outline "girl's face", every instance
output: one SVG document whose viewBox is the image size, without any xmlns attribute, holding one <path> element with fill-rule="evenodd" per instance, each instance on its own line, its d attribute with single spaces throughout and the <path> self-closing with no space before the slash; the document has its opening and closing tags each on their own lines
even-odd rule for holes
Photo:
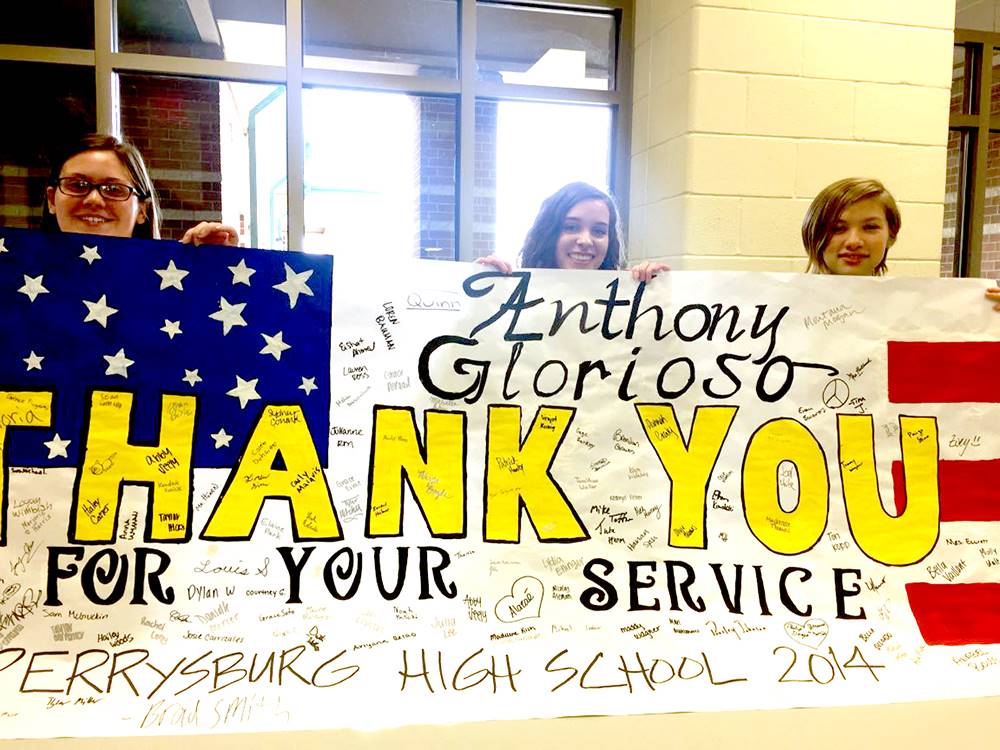
<svg viewBox="0 0 1000 750">
<path fill-rule="evenodd" d="M 839 275 L 871 276 L 884 258 L 889 244 L 889 230 L 884 206 L 877 198 L 869 198 L 855 202 L 843 210 L 834 224 L 831 234 L 822 252 L 822 259 L 832 274 Z"/>
<path fill-rule="evenodd" d="M 610 216 L 609 206 L 602 200 L 597 198 L 584 200 L 572 206 L 563 220 L 561 231 L 556 243 L 555 255 L 556 267 L 563 269 L 573 269 L 594 270 L 600 268 L 607 254 L 609 244 Z"/>
<path fill-rule="evenodd" d="M 124 200 L 113 200 L 104 196 L 96 186 L 111 183 L 136 188 L 128 171 L 114 151 L 92 150 L 74 155 L 64 163 L 60 172 L 60 179 L 71 178 L 78 182 L 91 182 L 95 187 L 84 195 L 76 196 L 66 194 L 63 188 L 50 186 L 47 190 L 48 210 L 55 215 L 60 231 L 119 237 L 131 237 L 136 224 L 146 221 L 146 209 L 134 192 Z M 66 191 L 73 191 L 72 185 L 66 185 Z"/>
</svg>

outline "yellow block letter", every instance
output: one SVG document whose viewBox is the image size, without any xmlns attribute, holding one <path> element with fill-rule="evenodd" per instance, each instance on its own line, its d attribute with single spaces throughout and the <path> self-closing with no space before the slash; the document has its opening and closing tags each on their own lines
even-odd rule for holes
<svg viewBox="0 0 1000 750">
<path fill-rule="evenodd" d="M 518 406 L 489 406 L 484 507 L 484 541 L 515 543 L 520 542 L 520 521 L 522 503 L 539 539 L 544 542 L 578 541 L 590 538 L 579 516 L 549 472 L 552 463 L 575 412 L 573 408 L 540 407 L 525 439 L 521 441 L 521 410 Z"/>
<path fill-rule="evenodd" d="M 647 437 L 653 446 L 663 467 L 671 481 L 669 501 L 669 546 L 681 548 L 706 548 L 705 526 L 707 487 L 714 467 L 738 407 L 722 406 L 696 407 L 689 440 L 685 442 L 672 405 L 636 404 L 636 409 Z"/>
<path fill-rule="evenodd" d="M 2 498 L 2 513 L 0 513 L 0 546 L 6 545 L 6 512 L 8 505 L 8 488 L 6 482 L 7 467 L 4 462 L 7 433 L 8 428 L 25 427 L 46 427 L 51 425 L 51 411 L 52 393 L 41 391 L 0 391 L 0 498 Z"/>
<path fill-rule="evenodd" d="M 190 522 L 192 467 L 191 459 L 197 400 L 192 396 L 164 394 L 161 400 L 159 444 L 152 446 L 132 445 L 128 440 L 134 393 L 96 390 L 91 395 L 85 452 L 74 489 L 70 539 L 75 542 L 114 542 L 123 485 L 129 484 L 145 485 L 152 489 L 147 508 L 148 519 L 145 541 L 182 542 L 190 539 Z"/>
<path fill-rule="evenodd" d="M 935 547 L 939 532 L 940 506 L 938 479 L 938 436 L 935 418 L 900 416 L 900 435 L 906 495 L 905 511 L 898 516 L 890 516 L 885 512 L 879 491 L 875 460 L 873 418 L 869 415 L 838 415 L 841 474 L 848 521 L 854 538 L 860 549 L 871 558 L 884 564 L 901 566 L 919 562 Z"/>
<path fill-rule="evenodd" d="M 771 550 L 780 554 L 791 555 L 802 553 L 815 545 L 825 530 L 829 508 L 829 479 L 825 456 L 819 443 L 806 427 L 793 419 L 782 418 L 766 422 L 752 435 L 745 454 L 742 479 L 744 512 L 750 530 L 758 540 Z M 793 463 L 798 473 L 799 494 L 796 508 L 787 512 L 780 506 L 778 486 L 778 467 L 784 460 Z"/>
<path fill-rule="evenodd" d="M 270 498 L 289 500 L 294 540 L 339 540 L 342 536 L 328 484 L 300 405 L 267 405 L 261 414 L 237 466 L 231 473 L 201 537 L 210 540 L 245 540 L 251 537 L 264 502 Z M 284 465 L 277 465 L 279 453 Z"/>
<path fill-rule="evenodd" d="M 368 511 L 365 534 L 369 537 L 402 536 L 403 480 L 409 485 L 432 536 L 440 538 L 463 538 L 466 534 L 466 488 L 465 475 L 466 453 L 466 415 L 462 412 L 427 410 L 424 414 L 426 445 L 422 445 L 416 427 L 413 408 L 377 406 L 374 413 L 373 440 L 370 468 Z"/>
</svg>

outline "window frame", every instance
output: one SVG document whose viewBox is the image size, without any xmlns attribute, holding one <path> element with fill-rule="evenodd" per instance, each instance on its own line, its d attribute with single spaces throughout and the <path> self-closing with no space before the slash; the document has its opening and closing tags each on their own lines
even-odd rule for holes
<svg viewBox="0 0 1000 750">
<path fill-rule="evenodd" d="M 611 187 L 621 207 L 624 227 L 628 227 L 630 134 L 635 0 L 457 0 L 457 76 L 454 80 L 306 68 L 303 64 L 303 0 L 285 0 L 285 64 L 281 66 L 117 51 L 116 0 L 94 0 L 95 41 L 93 50 L 0 44 L 0 61 L 36 62 L 93 67 L 94 71 L 97 130 L 121 135 L 118 73 L 165 75 L 283 85 L 286 92 L 288 209 L 288 247 L 302 247 L 305 226 L 304 199 L 305 149 L 303 119 L 303 88 L 323 86 L 451 97 L 458 101 L 455 214 L 456 260 L 473 260 L 473 206 L 476 99 L 487 99 L 599 104 L 611 108 L 612 134 L 609 170 Z M 606 91 L 523 85 L 476 80 L 477 21 L 477 5 L 492 3 L 555 10 L 599 11 L 611 14 L 617 26 L 613 82 Z"/>
<path fill-rule="evenodd" d="M 956 235 L 953 275 L 957 277 L 978 277 L 981 272 L 989 137 L 991 133 L 1000 134 L 1000 115 L 991 116 L 991 91 L 993 83 L 992 62 L 995 50 L 1000 50 L 1000 33 L 961 29 L 955 29 L 954 47 L 964 47 L 966 51 L 964 97 L 969 96 L 970 109 L 978 108 L 978 113 L 949 112 L 948 132 L 960 132 L 966 136 L 960 155 L 961 169 L 957 200 Z"/>
</svg>

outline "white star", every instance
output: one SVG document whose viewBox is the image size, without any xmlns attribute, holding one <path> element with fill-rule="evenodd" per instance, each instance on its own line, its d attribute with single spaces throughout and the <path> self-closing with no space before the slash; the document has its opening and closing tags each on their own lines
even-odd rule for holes
<svg viewBox="0 0 1000 750">
<path fill-rule="evenodd" d="M 0 237 L 0 253 L 5 253 L 10 251 L 5 247 L 5 239 L 4 237 Z"/>
<path fill-rule="evenodd" d="M 28 296 L 31 302 L 34 302 L 36 298 L 39 294 L 48 293 L 48 290 L 43 285 L 43 274 L 36 277 L 30 277 L 26 274 L 23 275 L 25 283 L 18 291 Z"/>
<path fill-rule="evenodd" d="M 170 260 L 167 269 L 154 269 L 156 274 L 161 277 L 160 290 L 164 290 L 169 287 L 173 287 L 179 290 L 183 291 L 182 280 L 190 273 L 186 270 L 176 268 L 174 261 Z"/>
<path fill-rule="evenodd" d="M 199 376 L 198 369 L 191 370 L 185 369 L 185 376 L 181 379 L 188 383 L 192 387 L 194 387 L 196 383 L 201 382 L 202 378 Z"/>
<path fill-rule="evenodd" d="M 240 401 L 241 409 L 246 407 L 249 400 L 259 400 L 260 398 L 256 391 L 256 386 L 259 379 L 255 378 L 250 380 L 245 380 L 236 375 L 237 385 L 232 389 L 228 391 L 226 395 L 237 397 Z"/>
<path fill-rule="evenodd" d="M 107 328 L 107 321 L 110 316 L 118 312 L 118 310 L 107 305 L 106 302 L 106 295 L 103 295 L 98 301 L 92 302 L 84 300 L 83 303 L 87 308 L 88 312 L 83 322 L 97 322 L 103 327 Z"/>
<path fill-rule="evenodd" d="M 257 271 L 245 265 L 245 259 L 241 259 L 239 263 L 235 266 L 229 266 L 228 269 L 232 272 L 233 276 L 232 284 L 244 284 L 250 287 L 250 277 Z"/>
<path fill-rule="evenodd" d="M 305 378 L 307 377 L 301 377 L 301 385 L 297 388 L 305 391 L 306 395 L 310 395 L 313 390 L 315 390 L 319 387 L 315 385 L 315 377 Z"/>
<path fill-rule="evenodd" d="M 171 321 L 167 319 L 164 319 L 164 325 L 159 330 L 167 334 L 171 340 L 176 335 L 183 333 L 180 327 L 180 321 Z"/>
<path fill-rule="evenodd" d="M 49 441 L 42 442 L 49 450 L 48 459 L 59 457 L 69 458 L 66 450 L 72 441 L 67 439 L 61 439 L 58 433 L 55 433 L 54 438 Z"/>
<path fill-rule="evenodd" d="M 211 436 L 215 442 L 215 448 L 228 447 L 233 436 L 227 434 L 224 428 L 220 428 L 216 433 L 211 434 Z"/>
<path fill-rule="evenodd" d="M 233 326 L 246 326 L 247 324 L 242 316 L 242 312 L 247 303 L 239 303 L 232 305 L 224 298 L 220 298 L 220 309 L 208 316 L 223 323 L 223 335 L 227 335 Z"/>
<path fill-rule="evenodd" d="M 97 246 L 90 247 L 90 246 L 83 245 L 83 251 L 79 257 L 87 261 L 88 265 L 92 265 L 94 261 L 103 259 L 98 252 Z"/>
<path fill-rule="evenodd" d="M 283 342 L 283 331 L 279 331 L 271 337 L 266 334 L 261 334 L 262 338 L 267 342 L 264 348 L 261 349 L 259 353 L 264 355 L 269 354 L 273 355 L 275 359 L 280 361 L 281 353 L 291 348 L 291 346 Z"/>
<path fill-rule="evenodd" d="M 32 349 L 28 357 L 22 359 L 27 365 L 27 371 L 34 369 L 41 370 L 41 364 L 45 357 L 37 355 Z"/>
<path fill-rule="evenodd" d="M 115 355 L 103 355 L 104 359 L 109 363 L 105 375 L 120 375 L 127 378 L 127 368 L 135 363 L 133 360 L 127 358 L 122 347 Z"/>
<path fill-rule="evenodd" d="M 295 307 L 300 293 L 309 296 L 314 296 L 312 291 L 305 283 L 311 276 L 314 270 L 310 270 L 300 273 L 295 273 L 289 265 L 285 262 L 284 266 L 286 277 L 285 281 L 275 285 L 272 287 L 288 295 L 291 309 Z"/>
</svg>

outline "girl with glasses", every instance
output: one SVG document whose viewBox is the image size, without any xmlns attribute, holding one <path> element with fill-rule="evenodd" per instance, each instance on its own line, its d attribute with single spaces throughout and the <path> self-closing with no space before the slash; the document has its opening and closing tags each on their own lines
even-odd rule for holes
<svg viewBox="0 0 1000 750">
<path fill-rule="evenodd" d="M 134 146 L 109 135 L 93 134 L 83 137 L 66 151 L 64 158 L 54 163 L 46 191 L 47 210 L 42 223 L 43 229 L 118 237 L 159 239 L 161 215 L 157 196 L 142 156 Z M 181 242 L 196 244 L 236 244 L 238 235 L 235 229 L 217 222 L 202 222 L 185 232 Z"/>
</svg>

